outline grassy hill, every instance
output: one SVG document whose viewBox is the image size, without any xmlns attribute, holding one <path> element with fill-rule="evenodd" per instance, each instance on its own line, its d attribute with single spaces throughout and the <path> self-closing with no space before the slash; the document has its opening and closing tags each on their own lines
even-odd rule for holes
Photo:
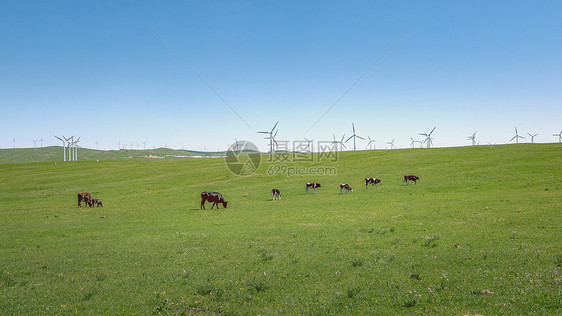
<svg viewBox="0 0 562 316">
<path fill-rule="evenodd" d="M 84 148 L 80 148 L 78 153 L 79 161 L 97 160 L 138 159 L 148 159 L 160 157 L 169 159 L 180 158 L 184 156 L 224 156 L 223 152 L 203 152 L 162 148 L 142 150 L 99 150 Z M 61 146 L 48 146 L 50 147 L 35 148 L 0 149 L 0 163 L 14 163 L 14 161 L 18 163 L 40 162 L 63 161 L 63 151 Z"/>
<path fill-rule="evenodd" d="M 0 164 L 0 292 L 0 314 L 258 314 L 402 314 L 419 313 L 454 314 L 560 314 L 562 310 L 562 224 L 562 146 L 558 144 L 522 144 L 514 145 L 348 152 L 340 153 L 335 161 L 313 157 L 312 161 L 295 161 L 295 157 L 278 156 L 272 161 L 265 155 L 258 171 L 250 176 L 237 176 L 228 171 L 224 159 L 95 160 L 66 163 Z M 229 203 L 227 209 L 200 210 L 200 191 L 220 191 Z M 76 193 L 87 191 L 104 202 L 104 208 L 77 208 Z M 382 186 L 364 189 L 364 177 L 382 178 Z M 401 185 L 404 174 L 415 174 L 421 178 L 417 185 Z M 323 184 L 316 194 L 305 194 L 305 183 L 314 181 Z M 348 183 L 355 189 L 352 193 L 340 194 L 339 183 Z M 281 189 L 282 201 L 271 201 L 271 188 Z"/>
</svg>

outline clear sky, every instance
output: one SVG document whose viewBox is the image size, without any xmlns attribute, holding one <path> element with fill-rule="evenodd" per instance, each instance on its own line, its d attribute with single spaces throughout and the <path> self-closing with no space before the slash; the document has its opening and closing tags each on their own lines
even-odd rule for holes
<svg viewBox="0 0 562 316">
<path fill-rule="evenodd" d="M 0 3 L 0 148 L 11 148 L 15 137 L 17 147 L 33 147 L 33 139 L 44 138 L 44 146 L 61 144 L 52 135 L 81 136 L 81 147 L 117 149 L 118 143 L 150 148 L 164 146 L 197 150 L 225 150 L 234 138 L 253 141 L 264 152 L 269 142 L 255 132 L 269 130 L 279 120 L 277 139 L 290 141 L 302 139 L 328 140 L 350 134 L 353 122 L 359 135 L 376 139 L 376 148 L 383 148 L 394 138 L 396 147 L 409 147 L 412 138 L 422 140 L 418 134 L 436 128 L 433 134 L 435 147 L 470 145 L 466 137 L 475 132 L 480 144 L 504 143 L 514 136 L 514 127 L 529 141 L 527 133 L 538 134 L 535 142 L 556 142 L 554 135 L 562 130 L 562 1 L 202 1 L 4 1 Z M 359 140 L 357 146 L 364 149 L 367 143 Z"/>
</svg>

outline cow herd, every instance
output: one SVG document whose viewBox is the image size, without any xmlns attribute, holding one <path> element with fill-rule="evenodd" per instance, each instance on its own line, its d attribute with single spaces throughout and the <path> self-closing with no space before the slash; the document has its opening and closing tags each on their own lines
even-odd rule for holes
<svg viewBox="0 0 562 316">
<path fill-rule="evenodd" d="M 213 203 L 211 210 L 215 206 L 219 208 L 218 203 L 222 204 L 225 209 L 227 206 L 228 202 L 224 200 L 222 194 L 218 192 L 201 192 L 201 209 L 205 209 L 205 202 Z M 90 207 L 99 206 L 103 207 L 102 202 L 98 199 L 94 199 L 89 192 L 83 192 L 78 194 L 78 207 L 81 207 L 81 202 L 85 202 Z M 365 185 L 367 190 L 369 184 L 373 187 L 382 182 L 380 179 L 374 178 L 365 178 Z M 321 187 L 321 183 L 306 183 L 306 188 L 305 192 L 307 195 L 311 188 L 315 194 L 317 189 Z M 419 177 L 412 175 L 405 175 L 402 183 L 408 185 L 408 181 L 413 181 L 415 185 L 420 178 Z M 346 193 L 353 192 L 353 190 L 349 184 L 345 183 L 340 185 L 340 195 L 345 191 Z M 279 189 L 272 189 L 272 200 L 281 199 L 281 194 Z"/>
<path fill-rule="evenodd" d="M 214 203 L 211 208 L 211 209 L 216 205 L 218 209 L 218 203 L 223 204 L 224 209 L 228 206 L 221 193 L 216 192 L 201 192 L 201 209 L 205 209 L 204 205 L 206 201 Z M 316 194 L 316 190 L 321 187 L 321 183 L 306 183 L 305 189 L 305 193 L 308 194 L 310 188 Z M 365 178 L 365 185 L 367 190 L 370 183 L 372 188 L 373 187 L 382 182 L 380 179 L 374 178 Z M 345 184 L 340 184 L 340 195 L 345 191 L 346 193 L 353 192 L 353 190 L 349 184 L 343 183 Z M 403 184 L 408 184 L 408 181 L 413 181 L 415 185 L 419 177 L 412 175 L 405 175 L 404 178 Z M 281 194 L 279 189 L 272 189 L 272 200 L 281 199 Z"/>
</svg>

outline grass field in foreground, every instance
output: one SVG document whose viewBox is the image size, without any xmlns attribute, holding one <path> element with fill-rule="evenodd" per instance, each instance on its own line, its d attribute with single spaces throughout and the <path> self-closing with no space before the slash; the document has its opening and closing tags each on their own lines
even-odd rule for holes
<svg viewBox="0 0 562 316">
<path fill-rule="evenodd" d="M 257 172 L 244 178 L 228 172 L 223 159 L 103 161 L 13 164 L 0 164 L 0 315 L 55 314 L 349 314 L 400 314 L 419 313 L 452 314 L 558 314 L 562 313 L 562 189 L 562 146 L 558 144 L 513 145 L 431 149 L 414 149 L 348 152 L 340 153 L 337 162 L 283 162 L 280 166 L 301 168 L 302 173 L 321 170 L 336 170 L 335 175 L 270 175 L 281 164 L 264 161 Z M 227 209 L 199 210 L 201 190 L 221 191 L 229 204 Z M 87 191 L 104 202 L 104 208 L 77 208 L 76 193 Z M 362 182 L 365 177 L 382 178 L 382 186 L 366 190 Z M 402 185 L 403 174 L 415 174 L 421 178 L 417 185 Z M 318 193 L 305 195 L 305 182 L 321 182 Z M 348 183 L 355 189 L 353 193 L 339 194 L 339 183 Z M 271 188 L 281 189 L 283 200 L 271 201 Z"/>
</svg>

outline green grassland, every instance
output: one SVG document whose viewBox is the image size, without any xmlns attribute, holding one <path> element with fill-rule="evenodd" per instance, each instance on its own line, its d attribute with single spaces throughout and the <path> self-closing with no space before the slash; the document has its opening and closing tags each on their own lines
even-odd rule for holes
<svg viewBox="0 0 562 316">
<path fill-rule="evenodd" d="M 521 144 L 454 148 L 385 150 L 338 153 L 337 161 L 315 158 L 311 161 L 270 162 L 266 155 L 256 174 L 238 177 L 227 170 L 224 159 L 118 160 L 0 164 L 0 315 L 54 314 L 276 314 L 280 315 L 373 314 L 562 314 L 562 146 L 558 144 Z M 229 203 L 227 208 L 200 210 L 200 191 L 220 191 Z M 104 208 L 78 208 L 76 194 L 85 190 L 103 201 Z M 364 177 L 382 178 L 382 186 L 364 189 Z M 305 194 L 305 182 L 318 182 L 323 185 L 316 194 Z M 401 185 L 404 174 L 415 174 L 421 178 L 418 184 Z M 355 192 L 340 194 L 339 183 L 350 183 Z M 281 189 L 282 201 L 271 201 L 271 188 Z M 299 174 L 287 174 L 298 169 Z"/>
</svg>

